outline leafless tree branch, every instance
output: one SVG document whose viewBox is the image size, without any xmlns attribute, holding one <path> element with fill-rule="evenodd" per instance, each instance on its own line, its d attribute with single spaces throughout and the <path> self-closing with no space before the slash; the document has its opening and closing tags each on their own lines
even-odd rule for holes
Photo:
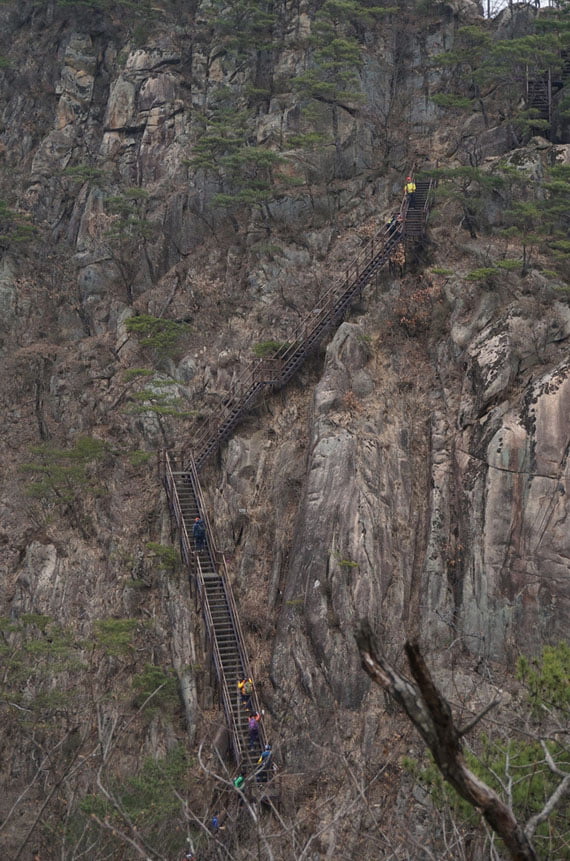
<svg viewBox="0 0 570 861">
<path fill-rule="evenodd" d="M 529 840 L 531 840 L 538 826 L 548 818 L 567 793 L 570 791 L 570 773 L 563 772 L 555 763 L 544 741 L 540 741 L 544 752 L 546 761 L 551 771 L 555 774 L 563 778 L 540 811 L 528 821 L 525 828 L 525 832 Z"/>
<path fill-rule="evenodd" d="M 501 697 L 497 697 L 492 701 L 486 707 L 467 723 L 463 728 L 459 730 L 459 735 L 463 736 L 470 732 L 491 709 L 500 704 L 502 700 Z"/>
<path fill-rule="evenodd" d="M 463 756 L 460 732 L 454 723 L 449 704 L 436 688 L 417 644 L 407 641 L 404 648 L 415 685 L 394 669 L 380 651 L 368 623 L 363 623 L 356 636 L 363 667 L 375 683 L 387 691 L 403 709 L 420 734 L 433 755 L 436 764 L 443 776 L 465 800 L 482 813 L 483 817 L 504 842 L 513 861 L 536 861 L 537 856 L 528 836 L 516 819 L 512 810 L 499 798 L 495 792 L 468 769 Z"/>
</svg>

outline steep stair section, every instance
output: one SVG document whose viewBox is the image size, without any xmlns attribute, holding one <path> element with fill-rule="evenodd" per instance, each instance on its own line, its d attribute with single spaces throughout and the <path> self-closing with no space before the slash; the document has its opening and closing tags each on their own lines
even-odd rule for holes
<svg viewBox="0 0 570 861">
<path fill-rule="evenodd" d="M 259 370 L 257 364 L 250 368 L 245 376 L 239 379 L 227 396 L 219 412 L 204 425 L 200 429 L 195 439 L 195 461 L 199 470 L 209 456 L 217 450 L 230 436 L 242 417 L 254 404 L 269 381 L 259 378 Z"/>
<path fill-rule="evenodd" d="M 166 453 L 163 467 L 164 483 L 171 511 L 178 529 L 183 557 L 192 574 L 206 630 L 222 704 L 230 734 L 233 757 L 238 766 L 253 772 L 262 747 L 249 751 L 248 713 L 242 706 L 237 686 L 237 681 L 250 675 L 249 662 L 235 602 L 228 579 L 224 556 L 216 550 L 211 528 L 206 514 L 197 474 L 193 463 L 185 472 L 174 471 Z M 196 551 L 191 538 L 193 524 L 199 515 L 206 525 L 205 547 Z M 259 739 L 261 747 L 266 743 L 264 728 L 261 724 Z M 252 696 L 252 707 L 257 710 L 259 706 L 255 692 Z"/>
<path fill-rule="evenodd" d="M 195 457 L 188 453 L 183 460 L 183 468 L 176 469 L 168 453 L 164 453 L 163 480 L 172 514 L 179 532 L 182 555 L 196 587 L 236 763 L 250 773 L 255 774 L 257 759 L 267 741 L 264 726 L 260 724 L 259 749 L 249 750 L 248 712 L 242 705 L 237 686 L 239 680 L 251 676 L 245 644 L 223 556 L 217 551 L 207 515 L 197 472 L 212 453 L 228 438 L 242 417 L 267 387 L 277 390 L 285 385 L 327 334 L 339 325 L 356 297 L 389 259 L 396 246 L 403 241 L 416 241 L 425 233 L 431 184 L 430 180 L 417 182 L 413 206 L 405 197 L 400 210 L 401 219 L 383 227 L 347 269 L 344 281 L 333 285 L 322 298 L 321 305 L 305 318 L 286 345 L 269 358 L 254 362 L 232 387 L 218 413 L 200 427 L 193 440 Z M 201 516 L 206 528 L 205 545 L 197 550 L 192 540 L 193 523 Z M 261 799 L 272 797 L 265 783 L 255 783 Z M 255 691 L 251 699 L 252 711 L 260 711 Z"/>
<path fill-rule="evenodd" d="M 425 233 L 431 181 L 418 181 L 414 206 L 408 208 L 407 201 L 403 201 L 401 213 L 406 219 L 394 229 L 384 225 L 367 244 L 347 270 L 343 281 L 332 285 L 322 298 L 320 305 L 305 318 L 286 344 L 271 357 L 252 363 L 234 385 L 216 415 L 197 427 L 193 434 L 193 451 L 196 468 L 200 470 L 207 460 L 230 435 L 246 413 L 269 386 L 274 391 L 284 387 L 311 353 L 315 351 L 325 336 L 342 322 L 351 305 L 377 272 L 387 263 L 393 250 L 403 240 L 415 242 Z M 182 455 L 183 466 L 187 458 Z"/>
<path fill-rule="evenodd" d="M 404 237 L 406 241 L 414 243 L 420 240 L 425 233 L 427 224 L 427 219 L 429 212 L 429 195 L 432 185 L 432 180 L 418 180 L 416 183 L 416 190 L 413 205 L 407 205 L 405 208 Z"/>
<path fill-rule="evenodd" d="M 369 259 L 361 259 L 345 280 L 337 294 L 326 297 L 322 308 L 316 309 L 293 335 L 291 344 L 275 354 L 274 358 L 280 365 L 272 383 L 272 389 L 277 390 L 287 383 L 311 353 L 315 351 L 325 336 L 337 327 L 344 318 L 350 306 L 375 274 L 388 260 L 393 250 L 401 238 L 401 229 L 397 229 L 390 236 L 386 235 L 379 248 L 372 245 L 369 251 Z"/>
<path fill-rule="evenodd" d="M 550 122 L 551 118 L 551 91 L 550 76 L 546 77 L 528 80 L 527 85 L 527 106 L 535 112 L 535 119 L 545 120 Z"/>
</svg>

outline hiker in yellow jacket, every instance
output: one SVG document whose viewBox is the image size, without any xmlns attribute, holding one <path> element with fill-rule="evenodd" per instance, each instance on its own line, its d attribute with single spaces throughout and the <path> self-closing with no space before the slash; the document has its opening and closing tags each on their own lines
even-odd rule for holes
<svg viewBox="0 0 570 861">
<path fill-rule="evenodd" d="M 238 681 L 237 686 L 241 699 L 242 706 L 243 706 L 249 711 L 251 707 L 251 699 L 253 692 L 253 682 L 251 678 L 244 678 Z"/>
<path fill-rule="evenodd" d="M 407 196 L 408 204 L 408 208 L 413 207 L 415 203 L 415 199 L 416 185 L 411 176 L 407 176 L 404 190 Z"/>
</svg>

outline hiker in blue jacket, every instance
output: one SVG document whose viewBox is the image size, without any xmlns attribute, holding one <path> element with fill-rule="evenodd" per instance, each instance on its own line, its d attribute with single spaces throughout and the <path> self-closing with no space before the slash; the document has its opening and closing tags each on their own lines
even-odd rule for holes
<svg viewBox="0 0 570 861">
<path fill-rule="evenodd" d="M 195 544 L 195 550 L 200 551 L 205 548 L 206 538 L 206 530 L 204 522 L 200 517 L 196 517 L 195 520 L 192 531 Z"/>
<path fill-rule="evenodd" d="M 269 778 L 269 774 L 272 766 L 272 752 L 270 744 L 266 744 L 257 762 L 256 779 L 257 782 L 267 782 Z"/>
</svg>

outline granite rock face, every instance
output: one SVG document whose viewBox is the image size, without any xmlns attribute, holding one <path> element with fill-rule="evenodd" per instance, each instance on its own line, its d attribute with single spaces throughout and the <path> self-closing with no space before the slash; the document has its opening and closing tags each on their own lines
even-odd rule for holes
<svg viewBox="0 0 570 861">
<path fill-rule="evenodd" d="M 458 301 L 449 326 L 454 338 L 441 345 L 437 362 L 415 367 L 410 378 L 394 369 L 404 361 L 370 336 L 374 325 L 364 317 L 359 325 L 343 323 L 327 348 L 324 368 L 310 402 L 302 481 L 289 515 L 291 545 L 288 552 L 282 534 L 271 532 L 272 521 L 265 524 L 281 557 L 288 557 L 272 664 L 272 680 L 285 702 L 361 708 L 366 696 L 353 638 L 356 621 L 366 616 L 391 644 L 398 642 L 403 630 L 420 636 L 435 654 L 453 639 L 474 654 L 511 667 L 519 654 L 537 654 L 544 643 L 565 639 L 569 611 L 568 460 L 570 429 L 568 422 L 568 314 L 566 306 L 554 301 L 547 316 L 537 315 L 533 300 L 522 296 L 497 314 L 497 297 L 474 302 L 467 319 Z M 255 469 L 255 486 L 274 485 L 283 472 L 267 452 Z M 232 446 L 233 458 L 223 461 L 229 479 L 243 470 L 243 456 Z M 299 678 L 299 688 L 291 689 L 291 676 Z M 489 322 L 489 306 L 496 308 L 493 323 Z M 240 495 L 247 499 L 247 486 L 242 484 Z"/>
<path fill-rule="evenodd" d="M 565 639 L 568 623 L 569 601 L 570 539 L 567 531 L 570 429 L 568 425 L 570 381 L 570 368 L 566 359 L 531 382 L 517 404 L 509 404 L 501 415 L 488 420 L 481 429 L 480 447 L 477 452 L 464 449 L 458 456 L 466 503 L 464 514 L 477 538 L 463 559 L 464 566 L 461 616 L 464 634 L 480 640 L 480 648 L 499 660 L 513 659 L 522 651 L 537 652 L 544 641 Z"/>
</svg>

